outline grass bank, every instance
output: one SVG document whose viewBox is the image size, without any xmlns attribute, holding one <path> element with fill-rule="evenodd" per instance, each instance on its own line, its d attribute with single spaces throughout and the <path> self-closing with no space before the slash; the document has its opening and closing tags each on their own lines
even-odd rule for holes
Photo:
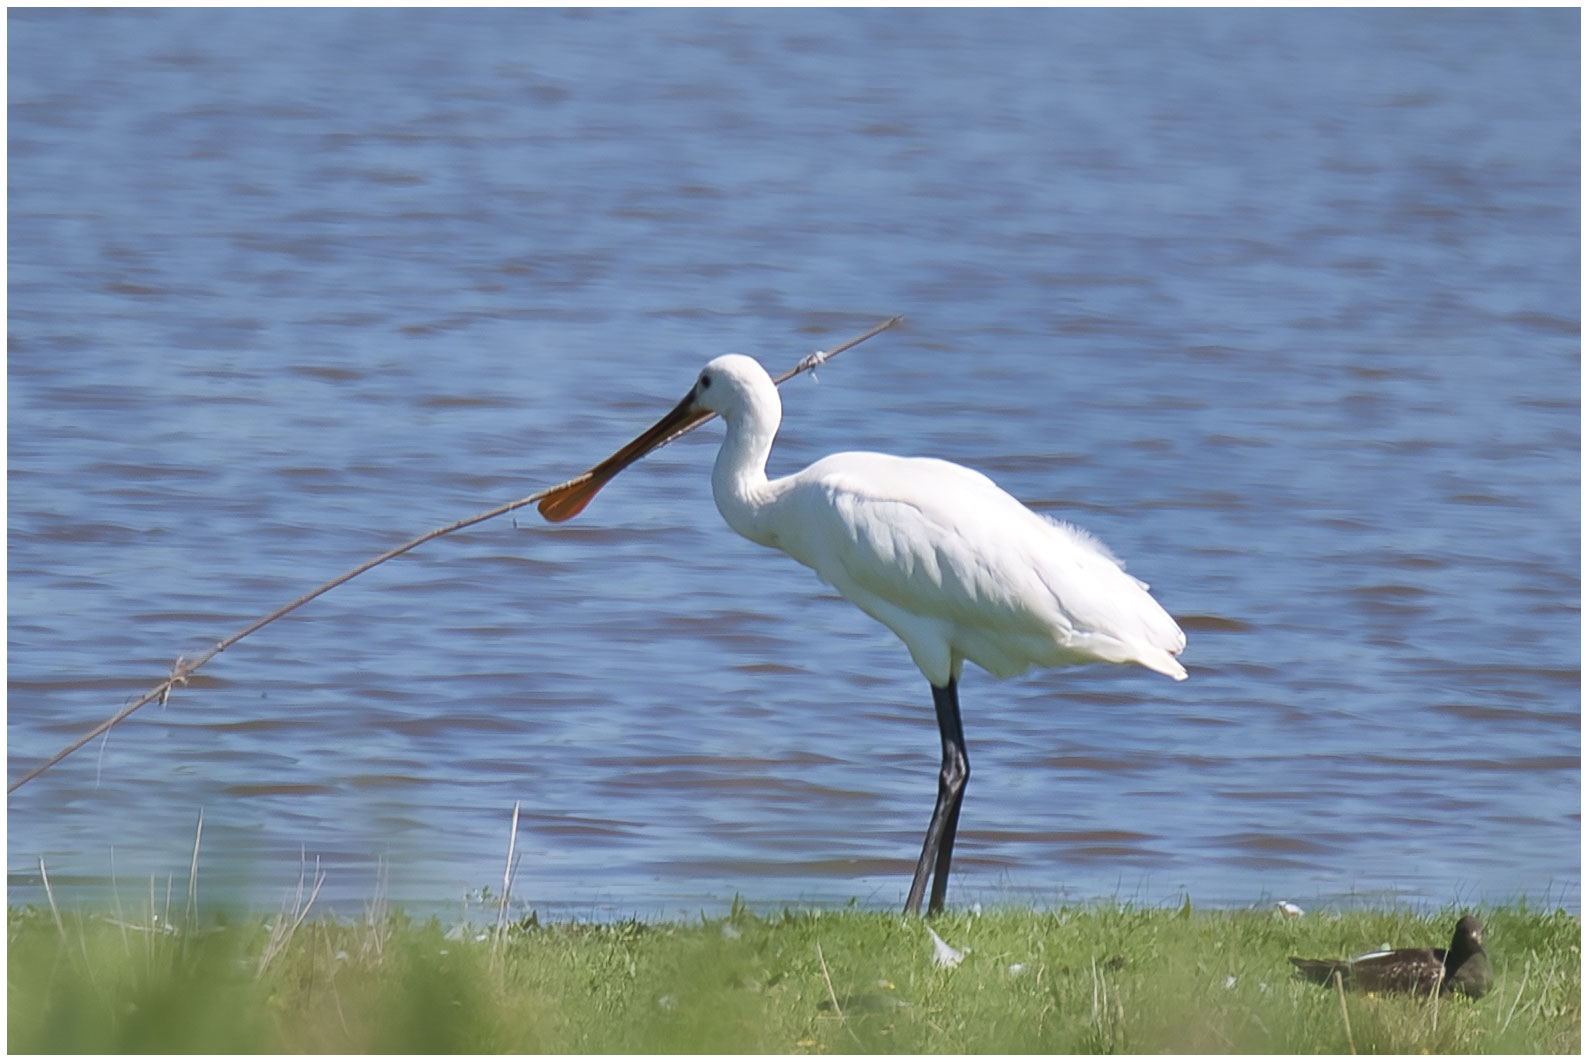
<svg viewBox="0 0 1588 1062">
<path fill-rule="evenodd" d="M 847 1053 L 868 1052 L 1471 1052 L 1578 1053 L 1581 1044 L 1581 923 L 1575 914 L 1518 907 L 1482 910 L 1496 984 L 1480 1001 L 1347 995 L 1291 979 L 1287 955 L 1346 955 L 1382 944 L 1444 944 L 1458 913 L 1357 912 L 1284 918 L 1277 913 L 1192 911 L 1098 906 L 1050 911 L 951 912 L 930 925 L 965 955 L 956 967 L 938 965 L 925 923 L 869 912 L 754 914 L 738 908 L 728 919 L 693 923 L 535 924 L 465 932 L 378 911 L 359 921 L 214 917 L 181 931 L 90 912 L 8 911 L 8 1049 L 13 1052 L 669 1052 Z"/>
</svg>

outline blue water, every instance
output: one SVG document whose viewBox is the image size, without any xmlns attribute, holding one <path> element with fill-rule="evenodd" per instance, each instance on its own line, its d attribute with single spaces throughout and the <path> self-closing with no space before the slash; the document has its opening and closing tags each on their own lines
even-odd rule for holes
<svg viewBox="0 0 1588 1062">
<path fill-rule="evenodd" d="M 710 355 L 742 350 L 778 371 L 895 313 L 907 322 L 789 385 L 774 474 L 843 448 L 935 455 L 983 470 L 1033 507 L 1079 523 L 1111 546 L 1187 629 L 1189 682 L 1105 666 L 960 684 L 972 764 L 949 901 L 1053 904 L 1096 898 L 1228 906 L 1578 902 L 1580 891 L 1579 13 L 1570 10 L 1016 11 L 178 10 L 9 12 L 9 776 L 11 780 L 254 616 L 410 536 L 566 479 L 606 455 L 678 400 Z M 7 817 L 11 903 L 41 902 L 40 859 L 61 902 L 181 903 L 201 809 L 200 898 L 275 907 L 316 860 L 327 878 L 318 903 L 351 910 L 373 897 L 456 913 L 501 884 L 513 803 L 521 802 L 515 905 L 574 916 L 681 914 L 731 903 L 901 905 L 934 794 L 938 746 L 928 688 L 897 641 L 790 561 L 735 537 L 710 503 L 713 424 L 620 477 L 576 522 L 549 528 L 530 509 L 439 541 L 365 575 L 225 652 L 182 689 L 11 795 Z"/>
</svg>

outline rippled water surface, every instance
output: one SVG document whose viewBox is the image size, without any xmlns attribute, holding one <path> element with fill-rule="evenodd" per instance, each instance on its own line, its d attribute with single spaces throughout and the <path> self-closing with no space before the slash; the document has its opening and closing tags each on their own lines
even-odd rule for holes
<svg viewBox="0 0 1588 1062">
<path fill-rule="evenodd" d="M 960 687 L 973 766 L 950 900 L 1055 903 L 1097 897 L 1206 904 L 1577 900 L 1580 879 L 1578 13 L 1549 11 L 30 11 L 9 13 L 9 774 L 12 779 L 159 680 L 171 665 L 329 577 L 413 535 L 565 479 L 605 455 L 677 400 L 709 355 L 738 349 L 779 370 L 894 313 L 908 322 L 788 386 L 775 474 L 841 448 L 932 454 L 982 469 L 1035 508 L 1073 520 L 1108 542 L 1188 630 L 1185 684 L 1138 669 L 1086 668 L 998 682 L 971 668 Z M 452 909 L 501 879 L 512 805 L 522 802 L 515 897 L 541 910 L 596 916 L 784 903 L 899 905 L 933 798 L 938 745 L 927 686 L 898 642 L 791 561 L 735 537 L 709 499 L 716 424 L 646 460 L 567 526 L 505 516 L 386 564 L 228 650 L 180 689 L 10 797 L 10 900 L 38 902 L 41 857 L 61 899 L 183 894 L 201 808 L 200 894 L 275 906 L 308 860 L 328 875 L 321 901 L 353 908 L 379 891 L 414 908 Z"/>
</svg>

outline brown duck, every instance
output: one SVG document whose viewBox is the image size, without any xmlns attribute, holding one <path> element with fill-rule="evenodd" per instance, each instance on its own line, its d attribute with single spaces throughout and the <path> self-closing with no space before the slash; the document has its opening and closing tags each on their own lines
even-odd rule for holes
<svg viewBox="0 0 1588 1062">
<path fill-rule="evenodd" d="M 1352 958 L 1340 960 L 1291 958 L 1300 977 L 1322 984 L 1330 984 L 1338 972 L 1345 986 L 1366 991 L 1430 994 L 1437 988 L 1441 993 L 1456 992 L 1476 999 L 1487 992 L 1491 984 L 1490 966 L 1483 946 L 1483 927 L 1476 917 L 1466 914 L 1457 922 L 1449 949 L 1409 948 L 1365 953 Z"/>
</svg>

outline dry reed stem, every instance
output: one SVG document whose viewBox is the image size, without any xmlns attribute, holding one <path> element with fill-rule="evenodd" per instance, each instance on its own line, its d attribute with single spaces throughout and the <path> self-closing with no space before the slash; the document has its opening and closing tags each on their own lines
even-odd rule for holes
<svg viewBox="0 0 1588 1062">
<path fill-rule="evenodd" d="M 130 943 L 125 922 L 125 916 L 119 895 L 119 889 L 115 867 L 114 858 L 115 849 L 113 844 L 110 849 L 110 874 L 115 915 L 115 923 L 120 929 L 123 942 L 125 955 L 130 959 L 131 955 Z"/>
<path fill-rule="evenodd" d="M 1499 1030 L 1500 1035 L 1505 1032 L 1512 1020 L 1528 979 L 1533 954 L 1530 950 L 1525 962 L 1523 975 L 1512 1004 Z"/>
<path fill-rule="evenodd" d="M 187 913 L 186 912 L 187 925 L 190 930 L 196 927 L 197 921 L 197 871 L 204 815 L 202 806 L 198 815 L 189 879 Z"/>
<path fill-rule="evenodd" d="M 1094 1025 L 1100 1025 L 1099 1018 L 1099 985 L 1100 981 L 1094 956 L 1090 960 L 1092 984 L 1092 997 L 1091 1020 Z M 1103 986 L 1103 1005 L 1106 1005 L 1106 986 Z"/>
<path fill-rule="evenodd" d="M 566 482 L 422 534 L 371 559 L 325 583 L 226 637 L 192 660 L 180 655 L 167 677 L 158 685 L 96 726 L 9 785 L 6 791 L 11 794 L 153 700 L 164 704 L 176 686 L 185 685 L 192 675 L 217 655 L 264 627 L 324 594 L 379 565 L 410 551 L 427 542 L 524 507 L 590 479 L 593 469 Z M 896 316 L 827 351 L 818 351 L 804 358 L 793 368 L 774 379 L 776 385 L 797 375 L 815 368 L 829 359 L 899 323 L 903 317 Z M 663 446 L 714 418 L 713 414 L 665 439 Z"/>
<path fill-rule="evenodd" d="M 315 880 L 309 896 L 300 908 L 307 865 L 305 859 L 300 865 L 300 878 L 290 911 L 293 917 L 290 927 L 286 926 L 288 909 L 283 909 L 282 915 L 272 927 L 269 939 L 262 953 L 256 977 L 262 977 L 269 964 L 283 951 L 305 919 L 325 880 L 326 875 L 320 868 L 320 863 L 318 855 L 315 862 Z"/>
<path fill-rule="evenodd" d="M 840 1006 L 828 968 L 819 942 L 816 942 L 816 949 L 819 962 L 834 1011 L 841 1025 L 855 1042 L 863 1051 L 865 1046 L 850 1026 Z"/>
<path fill-rule="evenodd" d="M 336 980 L 339 964 L 335 961 L 336 951 L 331 939 L 328 923 L 322 919 L 319 926 L 326 954 L 330 960 L 328 964 L 329 973 L 327 978 L 335 1011 L 342 1033 L 346 1036 L 351 1036 L 352 1032 L 347 1022 L 340 999 L 340 995 Z"/>
<path fill-rule="evenodd" d="M 377 964 L 384 960 L 384 946 L 392 931 L 387 899 L 389 888 L 389 869 L 383 855 L 379 861 L 375 896 L 364 905 L 365 924 L 369 931 L 366 937 L 360 942 L 361 957 L 367 958 L 372 952 Z"/>
<path fill-rule="evenodd" d="M 47 874 L 44 860 L 41 855 L 38 861 L 42 881 L 53 917 L 59 933 L 63 942 L 67 941 L 67 936 Z"/>
<path fill-rule="evenodd" d="M 1352 1056 L 1357 1054 L 1351 1029 L 1343 984 L 1343 977 L 1337 968 L 1334 972 L 1334 980 L 1337 991 L 1349 1052 Z"/>
<path fill-rule="evenodd" d="M 844 1017 L 841 1006 L 838 1000 L 819 941 L 815 945 L 820 966 L 829 994 L 829 999 L 832 1004 L 835 1015 L 842 1021 Z"/>
<path fill-rule="evenodd" d="M 520 801 L 515 801 L 512 817 L 510 835 L 504 872 L 502 894 L 500 899 L 495 939 L 492 951 L 499 950 L 505 937 L 508 907 L 511 887 L 514 875 L 516 839 L 520 812 Z"/>
</svg>

